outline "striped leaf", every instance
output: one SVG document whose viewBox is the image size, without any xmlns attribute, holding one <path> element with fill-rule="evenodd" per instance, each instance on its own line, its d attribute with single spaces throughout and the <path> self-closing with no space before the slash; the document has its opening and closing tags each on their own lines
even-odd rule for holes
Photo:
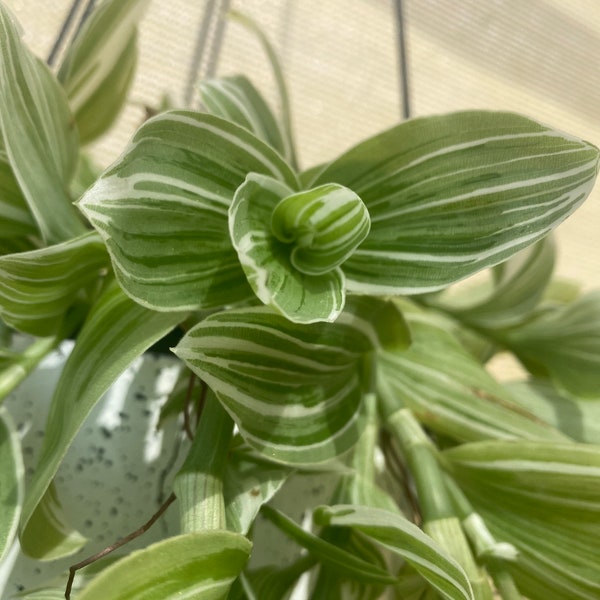
<svg viewBox="0 0 600 600">
<path fill-rule="evenodd" d="M 600 395 L 600 290 L 583 296 L 571 304 L 553 309 L 543 314 L 538 318 L 518 328 L 514 328 L 504 333 L 502 338 L 511 349 L 535 374 L 550 375 L 557 384 L 576 396 L 593 397 Z"/>
<path fill-rule="evenodd" d="M 109 286 L 91 311 L 78 337 L 77 342 L 64 368 L 54 393 L 39 462 L 27 492 L 21 519 L 21 537 L 36 536 L 35 527 L 30 527 L 31 517 L 51 482 L 66 452 L 86 417 L 102 395 L 130 362 L 166 334 L 186 316 L 181 314 L 151 312 L 127 298 L 116 284 Z M 70 547 L 66 544 L 64 551 L 68 551 Z"/>
<path fill-rule="evenodd" d="M 496 538 L 513 544 L 519 552 L 517 560 L 506 564 L 524 595 L 535 600 L 557 600 L 568 598 L 575 600 L 591 600 L 600 596 L 600 547 L 597 542 L 600 532 L 600 447 L 581 444 L 562 444 L 520 441 L 516 442 L 485 442 L 463 445 L 445 452 L 455 477 Z"/>
<path fill-rule="evenodd" d="M 227 598 L 230 586 L 242 570 L 250 554 L 251 544 L 244 536 L 227 531 L 207 531 L 173 537 L 132 553 L 103 571 L 77 596 L 77 600 L 106 600 L 108 594 L 111 600 L 176 600 L 185 599 L 219 600 Z"/>
<path fill-rule="evenodd" d="M 107 130 L 113 123 L 122 107 L 133 79 L 137 57 L 136 40 L 136 26 L 148 4 L 148 0 L 106 0 L 94 11 L 66 53 L 58 73 L 58 78 L 66 90 L 78 129 L 81 143 L 86 143 L 96 138 Z"/>
<path fill-rule="evenodd" d="M 598 150 L 591 145 L 515 114 L 487 112 L 464 112 L 411 120 L 359 144 L 318 173 L 312 186 L 336 181 L 354 190 L 366 205 L 371 217 L 370 235 L 344 265 L 348 291 L 375 294 L 415 294 L 440 289 L 481 269 L 498 263 L 543 237 L 574 211 L 590 193 L 598 168 Z"/>
<path fill-rule="evenodd" d="M 46 66 L 25 47 L 20 38 L 16 24 L 12 21 L 8 10 L 0 3 L 0 129 L 4 138 L 4 146 L 15 176 L 43 237 L 49 243 L 55 243 L 77 236 L 85 231 L 67 193 L 68 183 L 75 169 L 78 149 L 77 134 L 64 91 Z"/>
<path fill-rule="evenodd" d="M 405 307 L 404 314 L 411 330 L 413 342 L 410 348 L 404 352 L 386 351 L 378 353 L 378 391 L 386 414 L 390 415 L 404 407 L 408 407 L 422 423 L 439 433 L 460 441 L 471 441 L 498 438 L 521 438 L 563 441 L 569 439 L 548 424 L 532 415 L 516 402 L 509 391 L 491 377 L 480 363 L 462 347 L 458 340 L 428 313 Z"/>
<path fill-rule="evenodd" d="M 363 356 L 385 343 L 392 330 L 405 331 L 403 322 L 398 314 L 389 312 L 386 304 L 366 298 L 352 298 L 349 306 L 334 324 L 295 324 L 265 307 L 234 310 L 213 315 L 189 331 L 174 351 L 201 379 L 209 385 L 235 420 L 245 440 L 253 447 L 273 460 L 289 463 L 314 463 L 334 458 L 354 445 L 364 425 L 362 368 Z M 381 317 L 370 322 L 371 315 L 379 313 Z"/>
<path fill-rule="evenodd" d="M 4 256 L 0 257 L 0 314 L 6 323 L 21 331 L 38 336 L 48 336 L 54 334 L 60 329 L 63 316 L 73 304 L 84 299 L 84 295 L 79 295 L 85 286 L 97 280 L 100 270 L 107 267 L 109 261 L 102 241 L 94 231 L 69 241 L 37 250 Z"/>
<path fill-rule="evenodd" d="M 0 505 L 2 509 L 0 513 L 0 562 L 4 559 L 16 536 L 19 519 L 24 493 L 24 469 L 19 438 L 15 427 L 10 416 L 5 409 L 0 407 Z"/>
<path fill-rule="evenodd" d="M 458 600 L 475 600 L 465 573 L 456 561 L 446 554 L 444 550 L 420 529 L 400 515 L 377 508 L 348 505 L 338 505 L 329 507 L 319 507 L 314 514 L 316 524 L 338 527 L 349 527 L 364 534 L 390 551 L 400 556 L 408 563 L 447 599 Z"/>
<path fill-rule="evenodd" d="M 199 84 L 202 102 L 211 113 L 237 124 L 249 130 L 258 138 L 262 140 L 279 152 L 283 157 L 285 153 L 285 143 L 280 129 L 276 119 L 268 105 L 260 93 L 246 77 L 238 75 L 239 76 L 205 80 Z"/>
<path fill-rule="evenodd" d="M 151 119 L 138 130 L 129 149 L 96 183 L 80 200 L 79 206 L 102 236 L 108 248 L 118 280 L 126 293 L 143 306 L 161 311 L 207 309 L 248 299 L 253 296 L 228 235 L 228 209 L 236 190 L 250 172 L 264 173 L 281 181 L 293 189 L 297 186 L 295 175 L 276 153 L 244 129 L 214 116 L 193 112 L 173 111 Z"/>
<path fill-rule="evenodd" d="M 345 298 L 344 279 L 342 271 L 335 266 L 328 272 L 313 274 L 298 270 L 294 264 L 294 256 L 299 247 L 289 240 L 281 240 L 275 235 L 271 224 L 275 219 L 274 210 L 289 198 L 294 198 L 291 189 L 276 180 L 251 173 L 237 191 L 229 211 L 229 226 L 231 239 L 249 283 L 258 298 L 294 322 L 303 323 L 313 323 L 319 321 L 334 321 L 343 309 Z"/>
</svg>

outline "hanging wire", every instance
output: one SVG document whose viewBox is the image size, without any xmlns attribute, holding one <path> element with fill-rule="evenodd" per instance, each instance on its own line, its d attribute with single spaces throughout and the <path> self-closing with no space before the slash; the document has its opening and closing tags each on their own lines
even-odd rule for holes
<svg viewBox="0 0 600 600">
<path fill-rule="evenodd" d="M 408 62 L 406 46 L 405 25 L 403 15 L 403 9 L 402 0 L 394 0 L 396 18 L 397 32 L 398 62 L 399 73 L 400 93 L 401 115 L 403 119 L 409 119 L 411 114 L 410 105 L 410 97 L 408 67 Z"/>
<path fill-rule="evenodd" d="M 74 0 L 63 23 L 46 61 L 49 66 L 53 66 L 59 53 L 65 47 L 69 33 L 76 15 L 80 7 L 82 0 Z M 69 37 L 72 41 L 79 33 L 93 9 L 95 4 L 95 0 L 88 0 L 87 4 L 73 34 Z"/>
</svg>

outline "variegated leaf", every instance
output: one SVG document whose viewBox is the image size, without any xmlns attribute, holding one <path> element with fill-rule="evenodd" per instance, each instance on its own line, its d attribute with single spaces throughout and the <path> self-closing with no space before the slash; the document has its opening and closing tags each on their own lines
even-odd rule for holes
<svg viewBox="0 0 600 600">
<path fill-rule="evenodd" d="M 200 83 L 200 90 L 203 103 L 211 113 L 242 126 L 264 141 L 281 154 L 285 155 L 285 143 L 277 121 L 268 105 L 260 93 L 246 77 L 239 75 L 238 76 L 205 80 Z"/>
<path fill-rule="evenodd" d="M 78 301 L 84 300 L 86 296 L 77 294 L 86 286 L 97 279 L 101 269 L 106 267 L 109 261 L 102 241 L 94 231 L 72 240 L 37 250 L 4 256 L 0 257 L 0 314 L 7 323 L 19 330 L 38 336 L 48 336 L 57 332 L 61 326 L 62 318 L 68 308 Z"/>
<path fill-rule="evenodd" d="M 43 236 L 48 243 L 56 243 L 82 234 L 85 230 L 67 192 L 69 181 L 74 171 L 78 152 L 77 133 L 64 91 L 47 67 L 32 54 L 21 41 L 17 27 L 6 8 L 0 3 L 0 127 L 4 140 L 4 146 L 16 179 Z"/>
<path fill-rule="evenodd" d="M 330 222 L 325 210 L 319 212 L 319 206 L 326 202 L 336 204 L 339 196 L 348 201 L 362 203 L 351 191 L 339 186 L 330 186 L 296 194 L 281 182 L 256 174 L 250 174 L 237 191 L 229 211 L 229 227 L 232 242 L 250 284 L 259 299 L 296 323 L 313 323 L 319 321 L 334 321 L 343 309 L 345 296 L 343 272 L 337 267 L 349 251 L 343 242 L 348 240 L 350 246 L 368 231 L 368 215 L 357 223 L 350 223 L 346 232 L 342 224 L 338 230 L 335 222 Z M 297 205 L 304 205 L 307 211 L 298 217 L 297 213 L 302 210 Z"/>
<path fill-rule="evenodd" d="M 443 288 L 484 268 L 498 263 L 543 237 L 567 217 L 583 202 L 593 186 L 598 167 L 598 150 L 590 144 L 548 128 L 524 117 L 509 113 L 473 111 L 411 120 L 359 144 L 319 172 L 311 186 L 336 182 L 355 190 L 366 205 L 371 217 L 370 235 L 344 265 L 348 292 L 379 294 L 416 294 Z"/>
<path fill-rule="evenodd" d="M 250 172 L 264 173 L 281 181 L 294 190 L 297 185 L 296 176 L 275 152 L 243 128 L 213 116 L 195 112 L 173 111 L 158 116 L 145 123 L 138 131 L 127 151 L 80 200 L 79 206 L 103 237 L 109 251 L 118 280 L 126 293 L 142 305 L 160 311 L 207 309 L 248 299 L 253 296 L 228 234 L 228 210 L 236 190 Z"/>
<path fill-rule="evenodd" d="M 131 554 L 104 570 L 76 596 L 78 600 L 106 600 L 107 592 L 112 600 L 179 600 L 184 599 L 223 600 L 227 597 L 230 586 L 242 570 L 249 556 L 252 545 L 244 536 L 227 531 L 206 531 L 172 537 Z"/>
<path fill-rule="evenodd" d="M 314 514 L 316 524 L 338 527 L 349 527 L 362 533 L 404 559 L 447 599 L 458 600 L 475 600 L 466 574 L 457 562 L 448 555 L 438 544 L 415 525 L 396 513 L 389 512 L 378 508 L 349 505 L 337 505 L 329 507 L 319 507 Z"/>
<path fill-rule="evenodd" d="M 567 441 L 567 437 L 551 426 L 524 410 L 501 384 L 494 380 L 479 362 L 462 347 L 458 340 L 428 313 L 403 304 L 405 317 L 411 329 L 413 342 L 410 348 L 404 352 L 383 351 L 378 354 L 378 390 L 385 413 L 389 415 L 404 407 L 409 408 L 421 422 L 435 431 L 461 441 L 470 441 L 494 438 L 522 438 Z"/>
<path fill-rule="evenodd" d="M 92 14 L 66 53 L 58 73 L 58 77 L 67 92 L 77 125 L 81 142 L 85 143 L 94 139 L 103 133 L 112 125 L 124 102 L 133 79 L 137 56 L 136 43 L 136 26 L 149 2 L 145 0 L 109 0 L 102 3 Z"/>
<path fill-rule="evenodd" d="M 454 476 L 495 537 L 514 545 L 519 552 L 517 560 L 506 564 L 523 594 L 529 598 L 591 600 L 600 596 L 600 547 L 597 542 L 600 532 L 600 447 L 584 444 L 562 444 L 539 442 L 514 441 L 510 442 L 484 442 L 463 445 L 444 452 Z"/>
<path fill-rule="evenodd" d="M 73 351 L 67 361 L 54 393 L 40 459 L 26 495 L 21 520 L 21 537 L 35 536 L 30 520 L 38 504 L 42 499 L 71 443 L 88 414 L 102 395 L 130 362 L 166 334 L 184 318 L 185 314 L 152 312 L 131 301 L 113 281 L 96 303 L 83 326 Z M 65 539 L 64 552 L 68 552 L 71 547 Z"/>
<path fill-rule="evenodd" d="M 550 375 L 557 384 L 576 396 L 597 398 L 600 394 L 600 290 L 585 295 L 568 305 L 551 309 L 534 320 L 517 328 L 509 329 L 501 335 L 506 344 L 535 374 Z"/>
<path fill-rule="evenodd" d="M 234 310 L 212 315 L 188 332 L 175 351 L 212 389 L 233 417 L 246 441 L 253 447 L 273 460 L 289 463 L 308 463 L 321 462 L 338 456 L 355 443 L 364 425 L 362 395 L 364 383 L 361 376 L 363 356 L 390 340 L 385 338 L 395 329 L 408 340 L 403 321 L 397 313 L 388 312 L 386 304 L 367 298 L 352 298 L 350 304 L 335 323 L 302 325 L 293 323 L 265 307 Z M 371 314 L 379 311 L 381 318 L 370 323 Z"/>
</svg>

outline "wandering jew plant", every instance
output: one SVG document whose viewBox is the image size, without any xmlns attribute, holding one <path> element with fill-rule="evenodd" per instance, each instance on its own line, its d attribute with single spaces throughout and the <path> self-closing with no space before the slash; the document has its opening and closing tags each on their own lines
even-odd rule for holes
<svg viewBox="0 0 600 600">
<path fill-rule="evenodd" d="M 103 170 L 94 168 L 87 145 L 108 130 L 126 100 L 136 61 L 136 28 L 145 0 L 106 0 L 99 5 L 53 72 L 25 47 L 11 13 L 0 3 L 0 314 L 1 318 L 0 407 L 0 582 L 5 598 L 74 598 L 81 600 L 179 598 L 280 600 L 302 580 L 309 598 L 504 600 L 600 599 L 600 295 L 553 278 L 554 247 L 548 234 L 584 202 L 598 174 L 599 152 L 593 145 L 514 113 L 472 111 L 408 120 L 359 144 L 328 163 L 303 171 L 297 164 L 281 70 L 266 39 L 247 18 L 236 17 L 256 32 L 272 60 L 282 96 L 283 115 L 275 115 L 256 88 L 243 76 L 206 81 L 199 85 L 205 110 L 165 110 L 142 124 L 119 159 Z M 100 432 L 108 445 L 117 443 L 105 418 L 132 419 L 104 396 L 126 368 L 162 340 L 171 349 L 177 376 L 151 427 L 165 435 L 159 455 L 169 465 L 161 475 L 162 500 L 146 495 L 125 537 L 165 510 L 179 521 L 140 550 L 76 530 L 66 506 L 82 500 L 84 490 L 67 493 L 60 470 L 75 450 L 77 439 Z M 69 339 L 71 348 L 55 388 L 36 453 L 24 441 L 36 415 L 45 410 L 42 397 L 19 402 L 19 392 Z M 522 362 L 526 376 L 512 383 L 496 381 L 485 364 L 503 351 Z M 259 562 L 279 542 L 260 533 L 270 526 L 294 549 L 287 562 Z M 131 452 L 144 455 L 149 432 L 142 417 L 133 419 Z M 12 565 L 29 560 L 35 574 L 56 564 L 53 578 L 21 580 Z M 297 493 L 298 480 L 313 489 L 321 476 L 332 492 L 318 499 Z M 109 479 L 104 503 L 117 506 L 128 493 Z M 305 516 L 281 509 L 289 498 L 305 501 Z M 84 560 L 94 547 L 115 550 L 108 558 Z M 484 270 L 489 276 L 458 286 L 454 284 Z M 88 564 L 73 580 L 64 567 Z M 75 469 L 75 482 L 96 458 Z M 144 477 L 142 471 L 127 473 L 130 483 Z M 108 462 L 96 445 L 97 460 Z"/>
</svg>

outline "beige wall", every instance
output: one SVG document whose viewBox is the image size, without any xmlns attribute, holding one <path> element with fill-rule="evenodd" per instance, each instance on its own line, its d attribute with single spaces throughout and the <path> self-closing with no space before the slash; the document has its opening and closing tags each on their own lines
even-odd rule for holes
<svg viewBox="0 0 600 600">
<path fill-rule="evenodd" d="M 600 145 L 600 2 L 593 0 L 404 0 L 408 43 L 413 115 L 422 115 L 467 108 L 509 109 L 524 113 Z M 232 0 L 233 6 L 258 20 L 278 48 L 289 78 L 301 159 L 305 166 L 326 160 L 353 143 L 394 123 L 400 118 L 393 4 L 391 0 Z M 133 97 L 141 103 L 155 103 L 167 89 L 177 104 L 181 103 L 196 33 L 207 2 L 187 0 L 153 0 L 142 28 L 140 68 Z M 582 279 L 587 287 L 600 287 L 600 185 L 584 207 L 559 229 L 560 259 L 560 273 Z M 220 56 L 218 74 L 246 72 L 267 92 L 272 89 L 272 78 L 258 43 L 237 24 L 228 24 Z M 46 56 L 71 1 L 60 0 L 49 5 L 35 0 L 7 0 L 24 26 L 27 39 L 38 54 Z M 96 145 L 95 154 L 105 164 L 118 154 L 143 115 L 139 105 L 130 105 L 123 115 L 118 132 Z"/>
</svg>

